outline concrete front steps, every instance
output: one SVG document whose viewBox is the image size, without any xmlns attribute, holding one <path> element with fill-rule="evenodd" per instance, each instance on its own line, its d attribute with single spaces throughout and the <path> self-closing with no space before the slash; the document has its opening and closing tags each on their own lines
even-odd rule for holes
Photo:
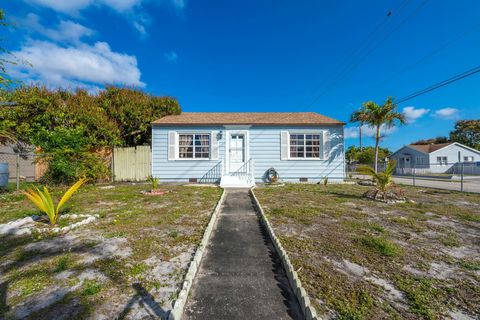
<svg viewBox="0 0 480 320">
<path fill-rule="evenodd" d="M 254 186 L 255 184 L 255 180 L 252 176 L 248 175 L 223 175 L 220 181 L 220 186 L 223 188 L 249 188 Z"/>
</svg>

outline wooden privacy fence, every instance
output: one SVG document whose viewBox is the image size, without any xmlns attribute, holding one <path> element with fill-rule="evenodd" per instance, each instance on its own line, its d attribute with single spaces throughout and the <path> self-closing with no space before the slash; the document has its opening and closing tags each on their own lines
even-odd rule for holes
<svg viewBox="0 0 480 320">
<path fill-rule="evenodd" d="M 113 181 L 145 181 L 151 174 L 151 150 L 150 146 L 136 146 L 138 147 L 118 148 L 114 148 L 112 165 L 113 169 Z"/>
</svg>

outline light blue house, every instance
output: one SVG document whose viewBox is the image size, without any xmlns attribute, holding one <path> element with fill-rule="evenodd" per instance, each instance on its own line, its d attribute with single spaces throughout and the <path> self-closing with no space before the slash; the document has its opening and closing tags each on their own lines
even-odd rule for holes
<svg viewBox="0 0 480 320">
<path fill-rule="evenodd" d="M 480 171 L 480 151 L 474 149 L 456 142 L 449 142 L 447 143 L 420 145 L 413 144 L 405 146 L 398 150 L 389 157 L 397 161 L 396 174 L 412 174 L 414 169 L 416 173 L 448 173 L 459 172 L 459 166 L 463 165 L 464 169 L 473 174 Z"/>
<path fill-rule="evenodd" d="M 278 172 L 281 181 L 298 182 L 317 182 L 327 177 L 332 181 L 343 181 L 345 174 L 343 123 L 316 113 L 191 113 L 187 112 L 179 115 L 166 116 L 154 122 L 152 127 L 152 175 L 163 181 L 182 182 L 219 183 L 223 186 L 251 186 L 258 182 L 266 181 L 268 169 L 273 168 Z"/>
</svg>

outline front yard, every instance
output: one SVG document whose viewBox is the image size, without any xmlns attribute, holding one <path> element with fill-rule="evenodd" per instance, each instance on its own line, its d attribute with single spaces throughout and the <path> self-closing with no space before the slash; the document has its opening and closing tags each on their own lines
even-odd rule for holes
<svg viewBox="0 0 480 320">
<path fill-rule="evenodd" d="M 259 187 L 254 191 L 289 256 L 318 312 L 325 319 L 331 318 L 350 319 L 418 318 L 433 319 L 445 318 L 464 319 L 476 319 L 480 312 L 480 195 L 422 188 L 404 187 L 409 203 L 387 204 L 366 199 L 361 196 L 369 188 L 356 185 L 318 185 L 288 184 L 281 187 Z"/>
<path fill-rule="evenodd" d="M 212 211 L 221 195 L 221 189 L 208 187 L 172 186 L 161 186 L 171 192 L 161 196 L 149 196 L 140 194 L 149 186 L 121 184 L 107 187 L 85 186 L 73 196 L 66 208 L 66 214 L 85 214 L 98 216 L 95 221 L 62 235 L 35 232 L 22 235 L 0 235 L 0 319 L 28 318 L 33 319 L 115 319 L 162 317 L 171 309 L 194 251 L 200 241 Z M 28 216 L 41 214 L 21 194 L 0 194 L 0 225 Z M 58 196 L 61 190 L 55 189 L 54 196 Z"/>
</svg>

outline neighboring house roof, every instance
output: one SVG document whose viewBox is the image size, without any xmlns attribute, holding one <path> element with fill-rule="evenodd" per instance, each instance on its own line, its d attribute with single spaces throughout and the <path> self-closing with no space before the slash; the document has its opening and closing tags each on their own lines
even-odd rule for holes
<svg viewBox="0 0 480 320">
<path fill-rule="evenodd" d="M 309 112 L 221 112 L 184 112 L 179 115 L 172 115 L 166 116 L 153 122 L 156 125 L 241 125 L 300 125 L 304 126 L 313 125 L 344 125 L 345 123 L 325 116 L 317 113 Z"/>
<path fill-rule="evenodd" d="M 401 148 L 395 152 L 389 157 L 391 157 L 406 148 L 409 148 L 426 154 L 430 154 L 438 151 L 451 145 L 455 145 L 466 149 L 476 153 L 480 154 L 480 151 L 464 145 L 460 143 L 456 142 L 448 142 L 446 143 L 433 144 L 423 145 L 413 144 L 407 145 Z"/>
<path fill-rule="evenodd" d="M 448 142 L 446 143 L 433 144 L 423 145 L 419 145 L 411 144 L 407 146 L 411 148 L 424 153 L 431 153 L 448 146 L 454 143 L 452 142 Z"/>
</svg>

